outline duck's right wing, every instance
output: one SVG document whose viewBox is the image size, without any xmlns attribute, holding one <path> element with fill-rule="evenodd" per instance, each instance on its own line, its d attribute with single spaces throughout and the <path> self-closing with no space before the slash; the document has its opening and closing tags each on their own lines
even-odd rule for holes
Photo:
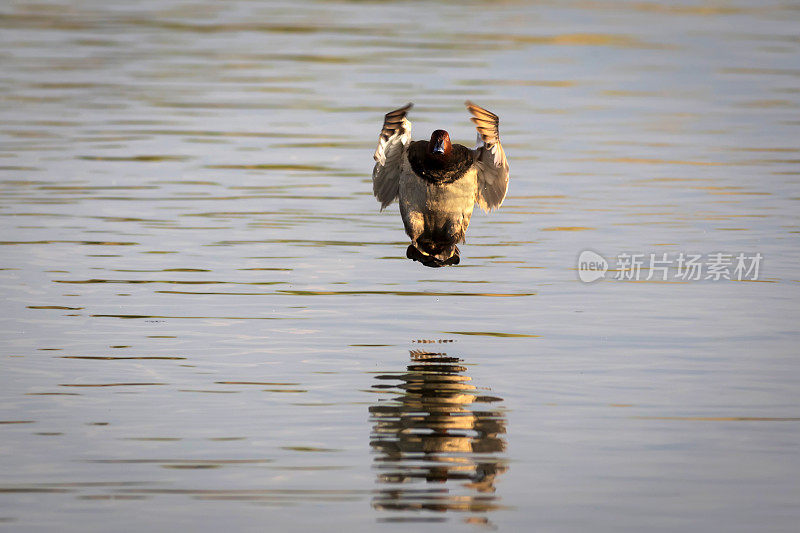
<svg viewBox="0 0 800 533">
<path fill-rule="evenodd" d="M 390 112 L 385 117 L 377 148 L 374 155 L 376 163 L 373 172 L 373 191 L 375 196 L 381 204 L 381 210 L 391 204 L 398 196 L 401 170 L 407 147 L 410 143 L 412 125 L 405 117 L 414 104 L 410 103 L 405 106 Z"/>
</svg>

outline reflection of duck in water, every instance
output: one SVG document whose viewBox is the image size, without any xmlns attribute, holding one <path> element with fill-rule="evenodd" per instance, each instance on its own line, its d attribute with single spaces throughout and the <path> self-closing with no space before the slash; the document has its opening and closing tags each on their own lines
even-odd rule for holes
<svg viewBox="0 0 800 533">
<path fill-rule="evenodd" d="M 500 436 L 505 434 L 506 419 L 500 410 L 477 410 L 475 405 L 499 402 L 500 398 L 478 394 L 475 386 L 469 384 L 470 377 L 462 374 L 466 369 L 457 358 L 438 353 L 411 351 L 412 362 L 404 373 L 375 376 L 381 383 L 373 385 L 373 389 L 387 389 L 401 394 L 382 401 L 370 408 L 373 431 L 370 444 L 380 454 L 375 458 L 376 468 L 380 471 L 378 482 L 389 486 L 380 489 L 373 501 L 374 508 L 384 510 L 487 511 L 499 508 L 494 491 L 495 478 L 508 468 L 498 453 L 505 450 L 506 443 Z M 435 488 L 419 487 L 423 483 L 445 484 Z M 387 381 L 400 381 L 393 385 Z"/>
</svg>

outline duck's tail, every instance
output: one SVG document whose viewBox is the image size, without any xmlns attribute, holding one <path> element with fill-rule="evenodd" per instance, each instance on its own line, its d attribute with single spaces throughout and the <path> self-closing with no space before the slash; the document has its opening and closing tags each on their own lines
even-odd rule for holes
<svg viewBox="0 0 800 533">
<path fill-rule="evenodd" d="M 456 265 L 460 263 L 460 253 L 458 247 L 454 244 L 420 240 L 414 242 L 408 246 L 406 255 L 410 259 L 420 262 L 426 266 L 431 267 L 438 267 Z"/>
</svg>

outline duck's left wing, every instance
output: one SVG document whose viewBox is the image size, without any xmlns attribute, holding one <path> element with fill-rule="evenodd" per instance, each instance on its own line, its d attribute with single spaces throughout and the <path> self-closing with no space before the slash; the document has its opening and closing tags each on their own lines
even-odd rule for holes
<svg viewBox="0 0 800 533">
<path fill-rule="evenodd" d="M 498 116 L 468 101 L 465 104 L 472 116 L 471 120 L 476 126 L 478 133 L 478 145 L 475 151 L 476 164 L 478 173 L 478 189 L 476 201 L 481 208 L 486 212 L 499 207 L 503 202 L 507 192 L 509 176 L 509 167 L 499 136 L 499 120 Z"/>
<path fill-rule="evenodd" d="M 412 125 L 405 117 L 414 104 L 410 103 L 405 106 L 390 112 L 385 117 L 377 148 L 374 155 L 376 163 L 373 170 L 373 191 L 375 196 L 381 204 L 381 210 L 388 206 L 398 197 L 399 189 L 399 182 L 403 160 L 408 146 L 410 142 Z"/>
</svg>

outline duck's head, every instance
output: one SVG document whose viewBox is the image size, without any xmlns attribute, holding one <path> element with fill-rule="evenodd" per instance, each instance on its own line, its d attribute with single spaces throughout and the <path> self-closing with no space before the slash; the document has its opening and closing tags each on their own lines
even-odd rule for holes
<svg viewBox="0 0 800 533">
<path fill-rule="evenodd" d="M 432 133 L 428 147 L 428 154 L 436 158 L 445 158 L 450 155 L 452 147 L 448 132 L 444 130 L 436 130 Z"/>
</svg>

